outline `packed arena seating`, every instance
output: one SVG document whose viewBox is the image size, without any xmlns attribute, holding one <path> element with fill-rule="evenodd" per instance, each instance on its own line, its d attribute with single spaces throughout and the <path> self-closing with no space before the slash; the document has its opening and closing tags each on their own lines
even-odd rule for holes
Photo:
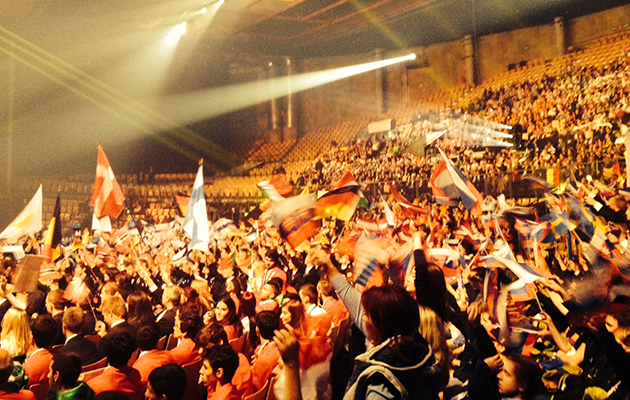
<svg viewBox="0 0 630 400">
<path fill-rule="evenodd" d="M 291 399 L 298 391 L 303 399 L 365 398 L 370 391 L 394 397 L 404 394 L 426 399 L 575 398 L 622 399 L 630 397 L 630 301 L 629 196 L 621 188 L 625 175 L 624 143 L 627 101 L 630 84 L 630 35 L 620 32 L 558 59 L 533 61 L 474 88 L 461 87 L 431 97 L 442 104 L 431 111 L 425 104 L 392 112 L 398 126 L 391 132 L 366 136 L 367 117 L 310 132 L 294 143 L 255 146 L 248 159 L 255 167 L 244 176 L 217 175 L 207 180 L 204 189 L 211 221 L 232 220 L 213 230 L 213 236 L 197 248 L 182 228 L 176 195 L 190 196 L 195 174 L 118 175 L 136 224 L 121 216 L 113 232 L 89 232 L 65 242 L 58 262 L 48 264 L 50 272 L 28 293 L 10 293 L 16 265 L 12 257 L 2 259 L 0 286 L 2 320 L 0 370 L 6 370 L 12 359 L 23 363 L 25 374 L 10 382 L 16 389 L 31 389 L 39 400 L 47 397 L 49 367 L 65 378 L 52 379 L 52 390 L 121 391 L 128 398 L 142 398 L 144 391 L 181 391 L 186 399 L 210 398 L 214 392 L 245 399 Z M 263 199 L 255 184 L 284 174 L 297 195 L 306 186 L 310 191 L 329 190 L 351 171 L 373 205 L 357 209 L 358 192 L 349 192 L 356 210 L 350 219 L 323 217 L 306 241 L 293 242 L 304 221 L 291 220 L 295 230 L 283 230 L 283 223 L 261 216 L 258 222 L 243 215 Z M 422 158 L 404 151 L 407 146 L 456 120 L 463 113 L 512 126 L 515 147 L 478 150 L 469 138 L 450 131 L 435 140 Z M 439 205 L 427 183 L 442 160 L 438 147 L 485 197 L 471 204 Z M 45 192 L 63 192 L 61 222 L 89 226 L 92 176 L 79 176 L 67 181 L 46 182 Z M 83 354 L 68 356 L 65 349 L 76 335 L 96 343 L 97 363 L 82 362 Z M 163 367 L 188 387 L 169 388 L 176 380 L 156 379 Z M 28 255 L 47 251 L 24 237 L 20 241 Z M 44 199 L 44 220 L 50 220 L 56 200 Z M 380 379 L 364 373 L 370 363 L 379 365 Z M 209 372 L 222 367 L 229 379 L 213 379 Z M 77 364 L 77 373 L 59 366 Z M 391 181 L 409 201 L 391 189 Z M 520 179 L 529 174 L 542 179 Z"/>
</svg>

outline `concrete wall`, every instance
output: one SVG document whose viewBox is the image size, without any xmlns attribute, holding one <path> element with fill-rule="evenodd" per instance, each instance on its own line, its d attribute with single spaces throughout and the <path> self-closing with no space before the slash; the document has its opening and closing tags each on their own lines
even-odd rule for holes
<svg viewBox="0 0 630 400">
<path fill-rule="evenodd" d="M 463 39 L 419 48 L 412 50 L 429 63 L 425 68 L 406 68 L 402 63 L 386 68 L 383 73 L 385 105 L 385 112 L 429 96 L 440 90 L 447 90 L 466 82 L 466 73 L 464 45 Z M 376 115 L 376 74 L 369 72 L 337 82 L 321 86 L 301 93 L 297 96 L 296 113 L 300 133 L 363 115 Z M 476 39 L 477 82 L 482 82 L 506 70 L 508 65 L 540 58 L 549 59 L 556 55 L 556 39 L 554 23 L 483 36 Z M 564 20 L 566 47 L 576 46 L 605 35 L 630 27 L 630 5 L 570 20 Z M 323 70 L 374 61 L 375 52 L 355 55 L 298 60 L 296 74 Z M 383 59 L 402 55 L 383 53 Z"/>
</svg>

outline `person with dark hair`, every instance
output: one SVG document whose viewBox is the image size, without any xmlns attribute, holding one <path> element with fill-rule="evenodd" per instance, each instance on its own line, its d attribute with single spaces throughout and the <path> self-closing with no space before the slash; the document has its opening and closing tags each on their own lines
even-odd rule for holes
<svg viewBox="0 0 630 400">
<path fill-rule="evenodd" d="M 145 400 L 182 400 L 187 386 L 187 377 L 185 372 L 181 366 L 173 363 L 161 366 L 155 369 L 150 373 L 145 394 Z"/>
<path fill-rule="evenodd" d="M 343 303 L 337 297 L 331 283 L 325 279 L 321 279 L 317 285 L 318 296 L 322 308 L 327 311 L 331 318 L 333 325 L 337 326 L 342 321 L 348 317 L 348 312 Z"/>
<path fill-rule="evenodd" d="M 100 358 L 98 349 L 95 343 L 85 338 L 82 334 L 85 321 L 85 313 L 80 307 L 70 307 L 64 312 L 63 321 L 63 331 L 66 338 L 65 345 L 58 351 L 63 354 L 76 353 L 81 359 L 82 365 L 88 365 L 98 361 Z"/>
<path fill-rule="evenodd" d="M 415 398 L 437 399 L 439 392 L 443 389 L 440 366 L 426 341 L 418 332 L 420 319 L 417 302 L 403 287 L 392 285 L 370 288 L 361 294 L 353 288 L 336 269 L 327 253 L 322 250 L 313 254 L 314 259 L 327 268 L 329 279 L 348 310 L 351 318 L 371 343 L 370 348 L 355 359 L 355 367 L 350 379 L 344 399 L 359 399 L 394 398 L 407 393 L 413 393 Z"/>
<path fill-rule="evenodd" d="M 262 281 L 262 285 L 268 282 L 271 278 L 276 277 L 280 278 L 283 282 L 283 286 L 286 284 L 287 276 L 285 271 L 281 267 L 280 255 L 276 249 L 267 248 L 262 258 L 262 259 L 265 264 L 265 271 L 263 275 Z"/>
<path fill-rule="evenodd" d="M 4 349 L 0 349 L 0 400 L 35 400 L 36 398 L 32 392 L 27 390 L 21 390 L 17 391 L 8 385 L 9 379 L 13 373 L 14 369 L 14 361 L 8 352 Z"/>
<path fill-rule="evenodd" d="M 229 340 L 236 339 L 242 335 L 243 331 L 243 327 L 236 309 L 236 304 L 230 296 L 225 296 L 218 301 L 215 309 L 214 318 L 216 322 L 222 325 L 226 332 Z"/>
<path fill-rule="evenodd" d="M 203 325 L 202 319 L 196 311 L 184 307 L 183 310 L 178 312 L 175 319 L 175 323 L 173 337 L 178 339 L 178 346 L 169 351 L 175 363 L 182 365 L 199 360 L 199 350 L 194 340 Z"/>
<path fill-rule="evenodd" d="M 253 383 L 252 370 L 249 361 L 245 355 L 238 353 L 239 363 L 238 367 L 232 379 L 232 383 L 237 389 L 242 398 L 244 398 L 253 393 Z M 216 323 L 212 323 L 204 327 L 198 334 L 195 340 L 200 349 L 206 350 L 209 348 L 229 344 L 226 332 L 220 324 Z"/>
<path fill-rule="evenodd" d="M 279 312 L 279 305 L 276 299 L 281 293 L 281 286 L 276 284 L 272 279 L 262 285 L 259 294 L 259 301 L 256 307 L 256 312 L 266 311 Z"/>
<path fill-rule="evenodd" d="M 268 311 L 264 311 L 256 314 L 256 331 L 260 339 L 260 345 L 256 348 L 252 365 L 252 371 L 254 390 L 259 391 L 271 377 L 272 372 L 278 364 L 280 357 L 277 347 L 273 340 L 275 331 L 279 329 L 279 318 L 276 313 Z"/>
<path fill-rule="evenodd" d="M 146 386 L 150 372 L 161 366 L 176 362 L 169 351 L 156 349 L 159 338 L 159 327 L 154 323 L 142 326 L 138 331 L 137 338 L 137 342 L 141 352 L 132 367 L 139 371 L 142 379 L 142 384 Z"/>
<path fill-rule="evenodd" d="M 127 298 L 127 321 L 136 331 L 142 326 L 155 322 L 151 300 L 145 292 L 139 291 L 134 291 Z"/>
<path fill-rule="evenodd" d="M 78 382 L 82 369 L 81 361 L 78 355 L 72 353 L 64 354 L 59 353 L 54 356 L 49 375 L 50 390 L 48 399 L 65 400 L 89 400 L 94 399 L 95 395 L 94 391 L 84 382 Z"/>
<path fill-rule="evenodd" d="M 315 285 L 308 283 L 310 284 L 305 284 L 300 287 L 298 292 L 301 300 L 304 306 L 306 314 L 310 315 L 314 317 L 325 315 L 326 311 L 322 307 L 318 305 L 318 293 Z"/>
<path fill-rule="evenodd" d="M 107 358 L 108 366 L 101 375 L 95 377 L 87 382 L 90 387 L 94 390 L 96 394 L 106 391 L 118 391 L 129 394 L 138 392 L 143 387 L 140 374 L 136 369 L 126 365 L 137 347 L 135 339 L 125 332 L 120 332 L 112 336 L 107 348 Z"/>
<path fill-rule="evenodd" d="M 468 392 L 471 399 L 488 400 L 499 400 L 504 398 L 525 399 L 533 399 L 545 392 L 542 380 L 542 370 L 533 359 L 519 355 L 513 354 L 505 356 L 497 355 L 479 361 L 470 379 Z"/>
<path fill-rule="evenodd" d="M 208 389 L 208 400 L 240 400 L 241 396 L 236 388 L 231 382 L 239 364 L 238 354 L 228 345 L 213 346 L 203 352 L 203 363 L 200 372 L 200 379 Z"/>
<path fill-rule="evenodd" d="M 50 351 L 57 327 L 55 320 L 49 315 L 40 315 L 31 322 L 30 326 L 36 350 L 29 355 L 24 364 L 24 371 L 29 378 L 29 384 L 33 384 L 41 382 L 47 379 L 50 366 L 54 357 Z"/>
</svg>

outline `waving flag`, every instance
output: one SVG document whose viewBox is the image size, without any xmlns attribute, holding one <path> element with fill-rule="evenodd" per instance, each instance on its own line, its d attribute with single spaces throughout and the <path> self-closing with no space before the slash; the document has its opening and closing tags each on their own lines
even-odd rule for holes
<svg viewBox="0 0 630 400">
<path fill-rule="evenodd" d="M 278 201 L 283 199 L 292 193 L 293 187 L 287 178 L 285 174 L 280 173 L 274 175 L 271 180 L 261 182 L 256 185 L 262 193 L 264 197 L 270 200 Z"/>
<path fill-rule="evenodd" d="M 433 172 L 431 178 L 431 182 L 433 189 L 433 193 L 436 198 L 445 198 L 451 200 L 459 198 L 464 204 L 468 210 L 476 214 L 481 213 L 481 206 L 483 199 L 478 191 L 460 170 L 454 166 L 440 148 L 439 150 L 442 156 L 443 160 Z"/>
<path fill-rule="evenodd" d="M 60 194 L 58 194 L 55 207 L 54 212 L 49 225 L 46 237 L 44 239 L 44 244 L 43 255 L 50 258 L 50 259 L 54 263 L 61 254 L 61 246 L 62 234 L 60 217 L 61 213 L 61 203 Z"/>
<path fill-rule="evenodd" d="M 387 249 L 389 248 L 391 242 L 387 239 L 373 239 L 362 235 L 355 248 L 354 267 L 353 275 L 356 283 L 365 287 L 366 289 L 372 286 L 380 286 L 384 283 L 383 272 L 384 267 L 387 263 L 389 256 Z"/>
<path fill-rule="evenodd" d="M 42 228 L 42 186 L 40 185 L 36 193 L 26 206 L 18 215 L 0 234 L 0 239 L 6 239 L 10 242 L 14 242 L 23 236 L 33 234 L 40 231 Z"/>
<path fill-rule="evenodd" d="M 183 225 L 184 229 L 191 237 L 191 247 L 203 250 L 208 250 L 209 234 L 209 225 L 207 215 L 206 203 L 204 190 L 203 165 L 200 165 L 198 171 L 194 184 L 190 200 Z"/>
<path fill-rule="evenodd" d="M 315 194 L 309 194 L 292 197 L 281 202 L 272 202 L 272 209 L 274 224 L 279 227 L 279 231 L 282 237 L 285 238 L 294 249 L 301 245 L 304 242 L 317 234 L 319 227 L 319 221 L 314 220 L 315 216 Z"/>
<path fill-rule="evenodd" d="M 354 213 L 360 201 L 360 186 L 350 171 L 347 171 L 340 181 L 331 188 L 331 190 L 319 198 L 316 205 L 316 214 L 318 218 L 332 217 L 333 216 L 340 220 L 349 221 Z"/>
<path fill-rule="evenodd" d="M 114 219 L 118 218 L 124 207 L 124 196 L 120 187 L 114 175 L 109 162 L 99 143 L 98 148 L 98 159 L 96 173 L 96 177 L 93 196 L 90 205 L 94 207 L 94 213 L 98 219 L 107 216 Z"/>
<path fill-rule="evenodd" d="M 390 190 L 392 195 L 394 199 L 399 205 L 401 209 L 407 216 L 412 217 L 418 214 L 428 214 L 428 210 L 426 210 L 418 206 L 417 206 L 410 202 L 402 195 L 397 191 L 394 185 L 390 184 Z"/>
</svg>

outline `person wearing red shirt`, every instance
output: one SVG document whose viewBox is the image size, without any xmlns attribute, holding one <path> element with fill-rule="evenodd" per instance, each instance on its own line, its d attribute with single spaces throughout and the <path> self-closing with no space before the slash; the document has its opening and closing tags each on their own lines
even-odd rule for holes
<svg viewBox="0 0 630 400">
<path fill-rule="evenodd" d="M 279 326 L 279 318 L 277 314 L 269 311 L 264 311 L 256 314 L 257 333 L 261 343 L 256 349 L 252 369 L 254 390 L 257 391 L 261 389 L 271 377 L 273 370 L 279 364 L 280 354 L 277 347 L 273 340 L 275 332 Z"/>
<path fill-rule="evenodd" d="M 28 356 L 24 364 L 24 370 L 29 379 L 29 385 L 35 384 L 47 380 L 49 371 L 53 358 L 50 348 L 55 337 L 57 327 L 55 319 L 49 315 L 40 315 L 31 322 L 31 330 L 36 350 Z"/>
<path fill-rule="evenodd" d="M 150 373 L 155 369 L 161 366 L 175 362 L 173 357 L 169 351 L 155 349 L 159 339 L 159 327 L 155 324 L 150 324 L 141 327 L 138 332 L 137 339 L 138 345 L 141 351 L 138 358 L 133 365 L 133 368 L 137 369 L 140 373 L 143 385 L 147 384 Z"/>
<path fill-rule="evenodd" d="M 231 382 L 239 363 L 239 359 L 237 353 L 228 345 L 213 346 L 203 352 L 203 363 L 200 372 L 200 379 L 208 389 L 208 400 L 241 400 L 241 396 L 236 388 Z"/>
<path fill-rule="evenodd" d="M 170 353 L 176 364 L 183 365 L 200 360 L 199 349 L 193 340 L 203 325 L 202 318 L 194 311 L 189 309 L 185 309 L 177 313 L 175 321 L 174 332 L 173 334 L 175 338 L 179 339 L 179 343 L 177 347 L 173 348 Z"/>
<path fill-rule="evenodd" d="M 136 348 L 135 340 L 127 332 L 121 332 L 112 336 L 107 348 L 107 356 L 108 366 L 101 374 L 90 380 L 86 383 L 94 390 L 96 394 L 107 391 L 119 391 L 128 394 L 134 394 L 142 391 L 143 387 L 139 371 L 127 365 L 128 362 Z"/>
<path fill-rule="evenodd" d="M 8 381 L 12 374 L 14 367 L 14 363 L 12 358 L 6 350 L 0 348 L 0 400 L 34 400 L 36 399 L 33 393 L 27 390 L 22 390 L 16 391 L 8 386 Z"/>
</svg>

